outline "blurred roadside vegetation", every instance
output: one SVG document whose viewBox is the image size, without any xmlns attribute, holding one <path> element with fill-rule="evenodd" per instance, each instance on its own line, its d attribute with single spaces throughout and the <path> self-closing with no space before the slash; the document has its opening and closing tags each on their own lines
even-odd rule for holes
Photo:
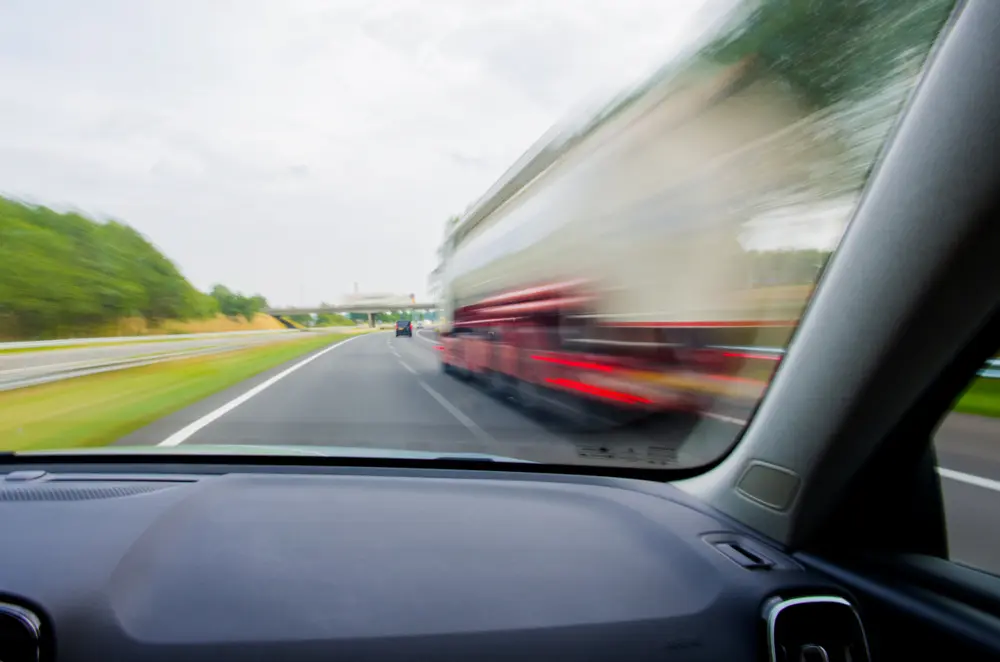
<svg viewBox="0 0 1000 662">
<path fill-rule="evenodd" d="M 337 314 L 322 313 L 314 315 L 308 314 L 297 314 L 284 316 L 292 321 L 304 327 L 334 327 L 338 326 L 353 327 L 357 324 L 345 315 Z M 328 305 L 324 303 L 321 307 Z"/>
<path fill-rule="evenodd" d="M 127 326 L 147 333 L 176 321 L 209 320 L 222 315 L 250 320 L 268 303 L 259 295 L 246 296 L 217 284 L 209 294 L 198 291 L 166 256 L 136 230 L 118 221 L 98 222 L 76 213 L 64 213 L 0 197 L 0 339 L 42 339 L 89 336 L 107 328 Z"/>
</svg>

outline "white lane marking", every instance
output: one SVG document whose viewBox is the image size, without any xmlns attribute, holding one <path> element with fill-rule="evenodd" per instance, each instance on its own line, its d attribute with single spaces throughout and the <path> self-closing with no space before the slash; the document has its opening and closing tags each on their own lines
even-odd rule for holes
<svg viewBox="0 0 1000 662">
<path fill-rule="evenodd" d="M 405 362 L 401 360 L 400 359 L 400 364 L 407 370 L 413 374 L 417 374 L 417 371 Z"/>
<path fill-rule="evenodd" d="M 481 428 L 472 420 L 451 403 L 439 393 L 422 380 L 418 383 L 429 394 L 446 410 L 482 441 L 492 443 L 496 441 L 492 436 Z"/>
<path fill-rule="evenodd" d="M 354 339 L 364 336 L 353 336 L 324 349 L 295 364 L 207 414 L 181 429 L 160 442 L 158 446 L 172 447 L 180 444 L 205 427 L 300 368 Z"/>
<path fill-rule="evenodd" d="M 747 426 L 748 421 L 743 419 L 710 412 L 706 412 L 703 416 L 723 422 L 734 424 L 742 426 Z"/>
<path fill-rule="evenodd" d="M 993 480 L 978 476 L 941 467 L 937 469 L 939 476 L 960 482 L 995 491 L 1000 492 L 1000 481 Z"/>
<path fill-rule="evenodd" d="M 436 353 L 427 348 L 422 345 L 415 345 L 408 343 L 402 343 L 400 347 L 398 358 L 403 359 L 405 354 L 405 360 L 410 362 L 419 364 L 425 371 L 439 367 L 440 358 Z"/>
</svg>

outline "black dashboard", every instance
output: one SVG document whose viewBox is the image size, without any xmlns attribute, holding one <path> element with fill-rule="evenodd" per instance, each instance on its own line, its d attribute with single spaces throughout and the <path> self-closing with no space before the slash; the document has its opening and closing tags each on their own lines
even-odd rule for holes
<svg viewBox="0 0 1000 662">
<path fill-rule="evenodd" d="M 769 659 L 769 639 L 779 655 L 824 637 L 852 637 L 841 632 L 801 632 L 802 627 L 828 627 L 837 619 L 860 632 L 860 621 L 842 590 L 668 484 L 606 477 L 429 469 L 129 464 L 9 467 L 0 474 L 0 659 L 11 662 L 34 659 L 33 640 L 42 660 L 80 661 L 323 660 L 750 660 Z M 817 625 L 789 605 L 837 606 L 846 607 Z M 808 625 L 775 618 L 782 610 Z M 860 638 L 845 645 L 866 646 Z"/>
</svg>

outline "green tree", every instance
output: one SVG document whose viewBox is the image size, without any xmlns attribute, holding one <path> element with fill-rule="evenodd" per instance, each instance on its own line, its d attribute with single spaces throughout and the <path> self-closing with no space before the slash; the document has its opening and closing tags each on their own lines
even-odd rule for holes
<svg viewBox="0 0 1000 662">
<path fill-rule="evenodd" d="M 251 321 L 258 312 L 269 306 L 266 299 L 259 294 L 248 296 L 233 291 L 221 284 L 213 285 L 210 295 L 217 303 L 219 312 L 230 317 L 243 316 L 247 321 Z"/>
<path fill-rule="evenodd" d="M 215 302 L 196 290 L 183 276 L 175 265 L 134 229 L 117 221 L 97 222 L 76 213 L 59 213 L 47 208 L 0 198 L 0 332 L 7 336 L 37 338 L 80 335 L 92 332 L 102 325 L 125 317 L 142 316 L 154 323 L 166 319 L 185 319 L 215 315 Z"/>
</svg>

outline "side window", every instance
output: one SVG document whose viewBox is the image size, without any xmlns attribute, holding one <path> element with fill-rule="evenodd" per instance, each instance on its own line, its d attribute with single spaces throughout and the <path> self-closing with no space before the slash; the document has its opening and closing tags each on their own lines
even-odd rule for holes
<svg viewBox="0 0 1000 662">
<path fill-rule="evenodd" d="M 951 559 L 1000 576 L 1000 360 L 996 355 L 978 373 L 939 426 L 934 441 L 938 459 Z"/>
</svg>

